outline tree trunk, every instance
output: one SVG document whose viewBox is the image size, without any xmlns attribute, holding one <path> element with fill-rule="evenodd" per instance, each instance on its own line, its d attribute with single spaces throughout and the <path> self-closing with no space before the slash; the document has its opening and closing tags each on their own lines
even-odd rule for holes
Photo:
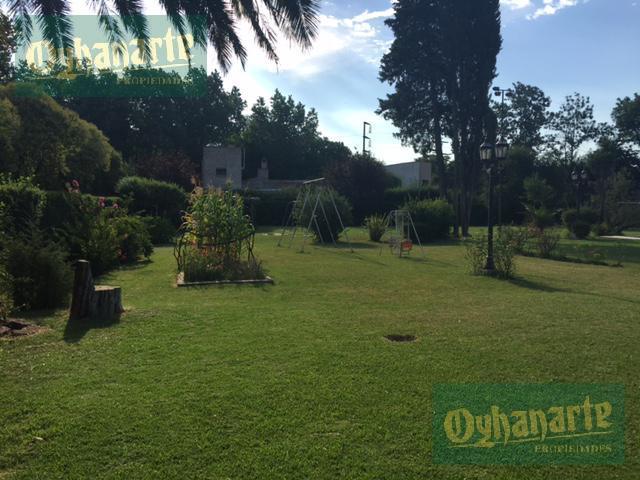
<svg viewBox="0 0 640 480">
<path fill-rule="evenodd" d="M 94 286 L 89 262 L 85 260 L 78 260 L 76 264 L 71 306 L 70 308 L 69 319 L 74 320 L 90 317 L 111 318 L 118 315 L 123 312 L 121 291 L 121 287 L 105 286 Z"/>
<path fill-rule="evenodd" d="M 94 292 L 90 306 L 89 312 L 91 316 L 103 318 L 111 318 L 123 312 L 120 287 L 102 286 L 96 286 Z"/>
<path fill-rule="evenodd" d="M 72 297 L 69 319 L 72 320 L 83 318 L 88 315 L 94 291 L 94 286 L 89 262 L 85 260 L 79 260 L 76 262 Z"/>
</svg>

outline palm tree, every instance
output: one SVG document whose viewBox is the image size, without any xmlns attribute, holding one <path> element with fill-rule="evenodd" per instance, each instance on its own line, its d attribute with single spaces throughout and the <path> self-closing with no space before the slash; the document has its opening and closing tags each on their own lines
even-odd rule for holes
<svg viewBox="0 0 640 480">
<path fill-rule="evenodd" d="M 317 21 L 319 9 L 319 0 L 159 0 L 174 28 L 183 36 L 190 30 L 196 45 L 205 47 L 209 41 L 215 49 L 220 66 L 224 72 L 230 68 L 234 56 L 238 58 L 244 68 L 247 53 L 237 33 L 238 23 L 244 19 L 249 22 L 259 45 L 273 62 L 279 60 L 275 48 L 278 30 L 290 40 L 305 48 L 309 48 L 317 33 Z M 36 19 L 45 40 L 49 42 L 54 55 L 71 50 L 73 46 L 72 23 L 68 16 L 70 11 L 69 0 L 0 0 L 0 5 L 6 4 L 22 41 L 29 41 L 33 28 L 32 18 Z M 125 31 L 144 41 L 148 52 L 148 33 L 146 20 L 142 12 L 143 0 L 86 0 L 97 12 L 98 23 L 108 36 L 109 40 L 117 45 L 121 44 Z"/>
</svg>

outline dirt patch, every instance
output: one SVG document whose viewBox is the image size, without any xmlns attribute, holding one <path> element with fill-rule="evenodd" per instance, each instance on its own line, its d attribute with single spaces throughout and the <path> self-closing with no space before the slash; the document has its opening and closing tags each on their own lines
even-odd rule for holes
<svg viewBox="0 0 640 480">
<path fill-rule="evenodd" d="M 388 334 L 390 335 L 385 335 L 384 338 L 391 342 L 398 343 L 409 343 L 417 341 L 417 337 L 414 335 L 412 335 Z"/>
<path fill-rule="evenodd" d="M 0 337 L 16 337 L 33 335 L 45 331 L 47 328 L 32 324 L 31 324 L 23 320 L 13 319 L 8 319 L 4 321 L 0 320 Z"/>
</svg>

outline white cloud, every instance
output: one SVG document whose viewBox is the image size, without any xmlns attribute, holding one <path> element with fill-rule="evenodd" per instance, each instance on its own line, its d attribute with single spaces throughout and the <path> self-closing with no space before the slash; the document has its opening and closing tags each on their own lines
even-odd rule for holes
<svg viewBox="0 0 640 480">
<path fill-rule="evenodd" d="M 375 19 L 391 17 L 394 13 L 393 7 L 385 10 L 380 11 L 376 11 L 370 12 L 367 10 L 351 19 L 355 22 L 364 22 L 369 21 Z M 521 0 L 515 0 L 518 1 L 523 1 Z M 510 0 L 508 1 L 514 1 Z"/>
<path fill-rule="evenodd" d="M 579 3 L 579 0 L 543 0 L 543 5 L 535 10 L 533 14 L 529 15 L 527 18 L 531 20 L 536 19 L 542 16 L 548 16 L 553 15 L 559 11 L 565 8 L 575 6 Z"/>
<path fill-rule="evenodd" d="M 507 7 L 508 7 L 513 10 L 521 9 L 526 8 L 532 5 L 532 4 L 531 0 L 501 0 L 501 3 Z"/>
</svg>

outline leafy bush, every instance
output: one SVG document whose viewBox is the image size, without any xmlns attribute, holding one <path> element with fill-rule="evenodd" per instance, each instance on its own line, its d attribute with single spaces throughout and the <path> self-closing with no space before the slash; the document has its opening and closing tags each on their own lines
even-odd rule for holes
<svg viewBox="0 0 640 480">
<path fill-rule="evenodd" d="M 130 202 L 127 206 L 132 213 L 153 216 L 161 216 L 173 222 L 178 225 L 181 213 L 187 207 L 187 196 L 184 190 L 175 184 L 141 177 L 130 176 L 122 178 L 118 183 L 115 190 L 123 197 L 129 198 Z"/>
<path fill-rule="evenodd" d="M 244 199 L 245 211 L 251 217 L 253 225 L 260 226 L 281 226 L 286 219 L 285 216 L 289 214 L 292 202 L 296 200 L 298 192 L 294 189 L 287 189 L 280 191 L 266 192 L 258 191 L 243 191 L 242 195 Z"/>
<path fill-rule="evenodd" d="M 5 249 L 6 272 L 13 278 L 13 303 L 19 307 L 31 309 L 39 309 L 66 306 L 72 283 L 72 271 L 66 260 L 67 254 L 59 245 L 46 240 L 42 234 L 36 229 L 32 229 L 28 232 L 6 240 Z"/>
<path fill-rule="evenodd" d="M 448 238 L 454 219 L 454 212 L 452 207 L 444 200 L 439 199 L 437 200 L 411 200 L 404 205 L 402 209 L 409 211 L 412 217 L 417 232 L 421 242 L 426 242 Z M 412 238 L 413 242 L 418 239 Z"/>
<path fill-rule="evenodd" d="M 82 215 L 85 212 L 97 212 L 99 207 L 113 207 L 113 205 L 120 205 L 120 199 L 116 197 L 100 197 L 88 194 L 78 192 L 58 191 L 47 191 L 45 194 L 46 200 L 43 211 L 42 219 L 40 223 L 41 227 L 51 230 L 63 228 L 71 221 L 77 220 L 78 215 Z"/>
<path fill-rule="evenodd" d="M 111 221 L 116 233 L 118 245 L 117 254 L 120 263 L 133 263 L 144 257 L 148 258 L 153 251 L 153 247 L 150 236 L 144 223 L 139 216 L 116 216 Z"/>
<path fill-rule="evenodd" d="M 373 215 L 365 218 L 365 226 L 368 230 L 369 238 L 372 241 L 379 243 L 386 231 L 386 217 L 379 215 Z"/>
<path fill-rule="evenodd" d="M 542 258 L 550 258 L 557 247 L 560 240 L 560 236 L 559 234 L 544 230 L 532 230 L 533 236 L 535 243 L 535 247 L 538 255 Z"/>
<path fill-rule="evenodd" d="M 598 217 L 597 213 L 595 210 L 588 208 L 584 208 L 579 211 L 576 209 L 567 209 L 562 214 L 562 218 L 564 226 L 578 239 L 582 239 L 587 238 L 592 228 L 596 224 Z"/>
<path fill-rule="evenodd" d="M 32 179 L 28 177 L 24 177 L 16 179 L 0 175 L 0 202 L 4 205 L 6 220 L 7 233 L 18 233 L 28 231 L 32 225 L 37 225 L 42 217 L 43 210 L 46 203 L 45 193 L 33 183 Z"/>
<path fill-rule="evenodd" d="M 523 253 L 530 237 L 530 230 L 524 227 L 505 226 L 498 232 L 502 239 L 510 245 L 514 252 L 519 254 Z"/>
<path fill-rule="evenodd" d="M 332 243 L 332 237 L 337 242 L 342 233 L 342 227 L 340 223 L 340 218 L 345 227 L 353 222 L 352 217 L 351 206 L 347 199 L 340 195 L 333 192 L 333 196 L 336 207 L 340 215 L 339 219 L 328 192 L 321 194 L 318 208 L 316 212 L 316 216 L 317 222 L 311 222 L 311 215 L 313 209 L 313 205 L 307 205 L 304 211 L 299 211 L 294 214 L 298 224 L 306 228 L 311 223 L 311 228 L 315 241 L 319 243 Z M 326 220 L 322 210 L 326 213 Z"/>
<path fill-rule="evenodd" d="M 494 257 L 495 275 L 499 278 L 507 279 L 512 278 L 515 274 L 515 251 L 507 236 L 498 234 L 494 239 Z M 465 242 L 466 252 L 466 257 L 472 274 L 477 275 L 484 275 L 488 273 L 485 269 L 488 252 L 487 236 L 483 234 Z"/>
<path fill-rule="evenodd" d="M 420 187 L 408 188 L 396 187 L 388 189 L 384 192 L 384 211 L 387 212 L 399 209 L 405 204 L 410 201 L 431 200 L 439 199 L 439 193 L 437 189 L 426 187 Z"/>
<path fill-rule="evenodd" d="M 3 264 L 0 263 L 0 321 L 5 320 L 13 309 L 13 281 L 11 275 L 6 270 Z"/>
<path fill-rule="evenodd" d="M 176 229 L 170 221 L 162 217 L 152 217 L 140 217 L 146 228 L 149 234 L 151 241 L 154 245 L 158 245 L 172 243 L 176 233 Z"/>
</svg>

